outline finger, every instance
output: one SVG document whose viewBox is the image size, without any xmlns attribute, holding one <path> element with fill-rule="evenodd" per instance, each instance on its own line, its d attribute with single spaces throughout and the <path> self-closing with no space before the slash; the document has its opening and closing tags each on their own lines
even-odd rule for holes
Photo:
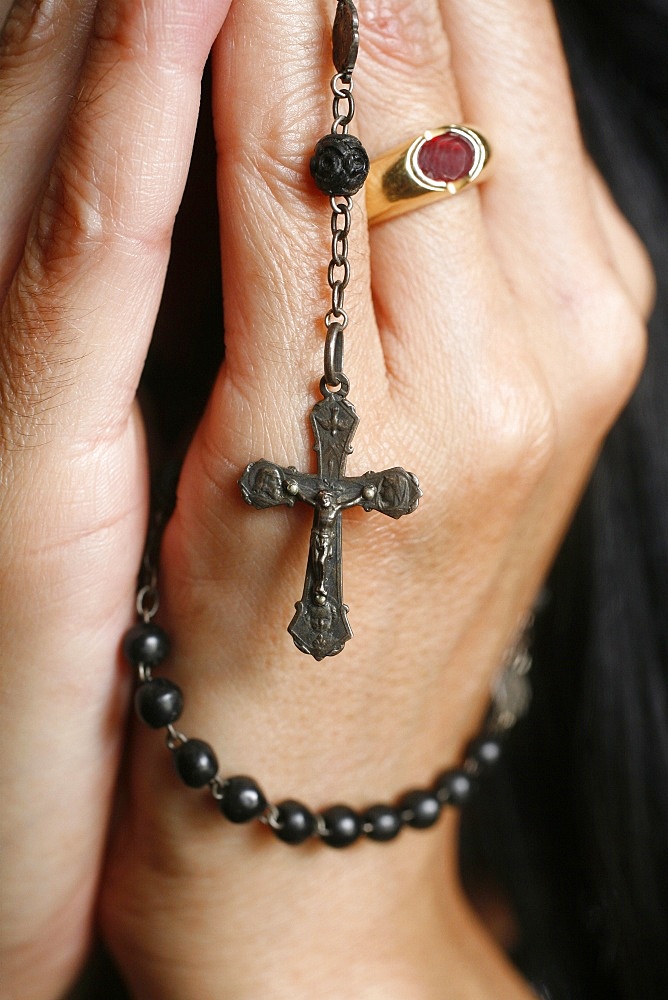
<svg viewBox="0 0 668 1000">
<path fill-rule="evenodd" d="M 452 199 L 443 199 L 375 226 L 371 231 L 372 287 L 382 329 L 394 334 L 385 341 L 390 367 L 394 372 L 428 361 L 434 375 L 442 378 L 444 351 L 433 350 L 435 338 L 453 338 L 470 324 L 463 322 L 471 296 L 480 297 L 479 271 L 490 269 L 488 243 L 476 190 L 471 189 Z M 389 9 L 383 0 L 373 0 L 365 5 L 356 83 L 361 134 L 372 158 L 413 138 L 427 129 L 462 121 L 463 115 L 451 59 L 450 47 L 436 0 L 400 0 Z"/>
<path fill-rule="evenodd" d="M 228 0 L 201 0 L 196 6 L 185 0 L 111 0 L 99 6 L 78 91 L 43 197 L 33 218 L 26 248 L 3 308 L 4 334 L 0 358 L 9 384 L 5 418 L 26 425 L 33 438 L 41 432 L 73 434 L 68 403 L 78 407 L 77 431 L 84 436 L 112 433 L 126 424 L 161 293 L 173 224 L 184 186 L 197 116 L 201 74 L 206 56 L 225 14 Z"/>
<path fill-rule="evenodd" d="M 67 0 L 56 5 L 50 0 L 17 0 L 11 9 L 0 40 L 0 299 L 4 296 L 8 283 L 21 257 L 31 214 L 50 167 L 80 71 L 95 5 L 94 0 Z"/>
<path fill-rule="evenodd" d="M 480 189 L 494 247 L 520 288 L 536 281 L 537 270 L 551 276 L 583 273 L 581 247 L 601 249 L 600 234 L 594 218 L 586 180 L 585 159 L 567 70 L 552 6 L 544 0 L 497 0 L 493 3 L 470 0 L 440 0 L 443 17 L 452 44 L 453 60 L 467 117 L 491 132 L 495 164 L 493 178 Z M 536 264 L 527 273 L 527 254 Z"/>
<path fill-rule="evenodd" d="M 292 426 L 302 426 L 304 383 L 317 384 L 323 369 L 324 317 L 331 305 L 327 277 L 331 243 L 329 198 L 317 190 L 309 175 L 309 160 L 317 139 L 331 130 L 331 23 L 316 0 L 301 6 L 296 20 L 294 5 L 274 5 L 269 18 L 263 0 L 248 0 L 233 7 L 214 53 L 215 123 L 220 154 L 219 183 L 222 258 L 225 298 L 226 378 L 246 396 L 277 405 L 276 424 L 285 425 L 285 404 L 295 406 L 295 419 L 281 435 L 287 451 L 294 455 Z M 345 369 L 355 370 L 355 391 L 366 378 L 375 381 L 368 391 L 380 391 L 384 383 L 384 364 L 371 310 L 364 220 L 357 195 L 352 215 L 350 250 L 351 277 L 344 304 L 351 318 L 346 337 Z M 305 426 L 302 443 L 309 449 Z"/>
</svg>

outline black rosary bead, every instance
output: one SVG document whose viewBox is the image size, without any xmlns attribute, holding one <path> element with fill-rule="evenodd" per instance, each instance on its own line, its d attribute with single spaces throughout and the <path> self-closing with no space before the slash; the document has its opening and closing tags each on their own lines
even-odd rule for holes
<svg viewBox="0 0 668 1000">
<path fill-rule="evenodd" d="M 135 709 L 140 719 L 148 725 L 156 729 L 173 723 L 180 717 L 183 707 L 183 697 L 180 688 L 175 684 L 163 678 L 155 678 L 140 685 L 136 691 L 134 701 Z"/>
<path fill-rule="evenodd" d="M 331 133 L 318 141 L 310 163 L 311 173 L 318 188 L 330 196 L 349 196 L 358 192 L 366 180 L 369 170 L 369 158 L 360 140 L 351 134 Z"/>
<path fill-rule="evenodd" d="M 327 834 L 323 838 L 323 843 L 335 848 L 342 848 L 353 844 L 360 836 L 362 832 L 362 821 L 360 816 L 350 808 L 344 805 L 334 805 L 321 813 Z"/>
<path fill-rule="evenodd" d="M 218 769 L 218 763 L 213 749 L 205 742 L 198 739 L 188 739 L 187 741 L 174 749 L 174 760 L 177 772 L 186 785 L 195 788 L 201 788 L 216 776 Z"/>
<path fill-rule="evenodd" d="M 470 745 L 468 751 L 468 756 L 479 765 L 482 770 L 488 770 L 494 767 L 498 762 L 502 754 L 502 746 L 500 741 L 497 737 L 489 736 L 483 736 L 473 741 Z"/>
<path fill-rule="evenodd" d="M 380 842 L 386 842 L 395 838 L 402 829 L 403 821 L 400 812 L 395 808 L 385 805 L 376 805 L 367 809 L 362 816 L 363 827 L 368 827 L 364 831 L 370 839 Z"/>
<path fill-rule="evenodd" d="M 135 667 L 140 665 L 149 666 L 155 666 L 161 663 L 169 653 L 170 647 L 169 639 L 165 631 L 158 625 L 151 623 L 139 623 L 128 630 L 123 639 L 123 652 L 128 661 Z"/>
<path fill-rule="evenodd" d="M 457 806 L 465 804 L 470 798 L 474 789 L 474 785 L 470 776 L 464 771 L 460 769 L 450 769 L 443 772 L 437 780 L 434 790 L 439 801 L 443 803 L 447 802 L 452 805 Z"/>
<path fill-rule="evenodd" d="M 229 821 L 239 824 L 244 823 L 256 818 L 263 813 L 267 805 L 266 798 L 254 779 L 243 775 L 232 777 L 226 780 L 223 787 L 223 796 L 220 802 L 220 810 Z"/>
<path fill-rule="evenodd" d="M 411 826 L 418 829 L 424 829 L 430 827 L 436 823 L 440 815 L 441 805 L 435 793 L 431 791 L 416 789 L 405 794 L 400 801 L 399 808 L 401 813 L 409 812 L 413 815 L 405 821 Z"/>
<path fill-rule="evenodd" d="M 294 845 L 301 844 L 315 833 L 316 827 L 315 816 L 302 804 L 293 800 L 285 800 L 277 805 L 277 814 L 276 818 L 278 826 L 274 831 L 277 837 L 286 843 Z"/>
</svg>

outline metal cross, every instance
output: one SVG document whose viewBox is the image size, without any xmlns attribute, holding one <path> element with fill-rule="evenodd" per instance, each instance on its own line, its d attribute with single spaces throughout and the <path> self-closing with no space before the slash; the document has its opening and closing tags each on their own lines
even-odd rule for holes
<svg viewBox="0 0 668 1000">
<path fill-rule="evenodd" d="M 342 598 L 342 563 L 341 512 L 348 507 L 360 506 L 366 511 L 376 510 L 395 518 L 414 511 L 422 494 L 416 476 L 398 467 L 377 473 L 368 472 L 358 478 L 344 476 L 347 455 L 352 452 L 351 442 L 359 421 L 355 409 L 342 392 L 332 392 L 315 405 L 310 416 L 315 440 L 314 449 L 319 457 L 317 474 L 298 472 L 295 467 L 282 467 L 263 459 L 250 464 L 239 482 L 244 499 L 258 509 L 283 505 L 293 506 L 299 500 L 315 508 L 303 594 L 288 629 L 297 647 L 317 660 L 339 653 L 352 634 L 347 617 L 348 608 Z"/>
</svg>

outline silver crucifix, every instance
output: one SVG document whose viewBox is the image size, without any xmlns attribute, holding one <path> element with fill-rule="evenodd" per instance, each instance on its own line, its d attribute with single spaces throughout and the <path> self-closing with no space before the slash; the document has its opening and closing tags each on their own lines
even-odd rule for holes
<svg viewBox="0 0 668 1000">
<path fill-rule="evenodd" d="M 358 478 L 344 476 L 347 455 L 352 452 L 351 442 L 359 421 L 354 406 L 346 400 L 343 392 L 329 393 L 312 408 L 311 419 L 319 468 L 316 474 L 298 472 L 294 467 L 282 467 L 263 459 L 249 465 L 239 483 L 245 501 L 258 509 L 282 505 L 293 506 L 299 500 L 313 507 L 314 514 L 303 594 L 288 629 L 297 647 L 317 660 L 339 653 L 352 634 L 347 617 L 348 608 L 342 598 L 342 563 L 341 512 L 348 507 L 360 506 L 366 511 L 376 510 L 395 518 L 415 511 L 422 494 L 416 476 L 399 467 L 378 473 L 368 472 Z"/>
</svg>

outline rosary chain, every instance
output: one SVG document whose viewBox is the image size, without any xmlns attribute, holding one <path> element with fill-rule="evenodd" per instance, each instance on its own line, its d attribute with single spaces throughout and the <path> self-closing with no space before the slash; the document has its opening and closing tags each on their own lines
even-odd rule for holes
<svg viewBox="0 0 668 1000">
<path fill-rule="evenodd" d="M 332 105 L 334 122 L 332 128 L 332 133 L 346 134 L 355 112 L 355 105 L 353 95 L 353 81 L 350 73 L 337 73 L 331 80 L 331 88 L 334 95 Z M 340 109 L 343 101 L 348 107 L 345 112 Z"/>
<path fill-rule="evenodd" d="M 332 254 L 328 269 L 328 283 L 331 289 L 331 308 L 324 319 L 327 328 L 336 323 L 344 330 L 348 324 L 348 316 L 344 306 L 345 292 L 350 280 L 350 269 L 348 239 L 351 226 L 351 215 L 353 204 L 351 196 L 337 196 L 330 197 L 331 210 Z M 336 73 L 330 82 L 333 95 L 333 116 L 332 133 L 347 134 L 355 112 L 352 77 L 350 73 Z"/>
<path fill-rule="evenodd" d="M 467 801 L 481 777 L 496 761 L 501 751 L 501 738 L 528 708 L 527 674 L 532 663 L 527 636 L 523 631 L 505 657 L 505 686 L 497 685 L 483 735 L 470 746 L 461 765 L 443 770 L 433 785 L 405 793 L 395 805 L 377 805 L 361 811 L 342 805 L 321 811 L 311 810 L 292 799 L 278 804 L 267 799 L 254 779 L 245 776 L 227 777 L 220 772 L 215 754 L 208 744 L 190 736 L 175 725 L 183 708 L 182 694 L 176 685 L 160 677 L 154 678 L 152 669 L 168 651 L 168 642 L 159 655 L 142 655 L 152 648 L 150 643 L 136 649 L 132 644 L 138 639 L 155 638 L 162 630 L 151 621 L 158 598 L 158 558 L 161 535 L 166 522 L 165 512 L 154 504 L 149 540 L 138 582 L 137 609 L 143 624 L 129 631 L 132 641 L 125 649 L 130 663 L 136 668 L 138 683 L 136 707 L 141 718 L 154 728 L 164 728 L 166 746 L 174 756 L 177 771 L 185 783 L 195 788 L 208 786 L 209 792 L 225 816 L 237 823 L 255 819 L 272 829 L 279 839 L 298 844 L 308 838 L 317 838 L 333 847 L 343 847 L 362 836 L 375 840 L 392 839 L 406 826 L 424 830 L 435 822 L 445 806 L 460 806 Z M 340 324 L 333 323 L 328 330 L 330 375 L 340 367 L 342 329 Z M 244 805 L 246 792 L 250 795 L 251 805 Z M 342 384 L 348 382 L 341 373 Z M 296 809 L 297 827 L 293 823 Z M 200 767 L 206 769 L 200 778 Z"/>
</svg>

